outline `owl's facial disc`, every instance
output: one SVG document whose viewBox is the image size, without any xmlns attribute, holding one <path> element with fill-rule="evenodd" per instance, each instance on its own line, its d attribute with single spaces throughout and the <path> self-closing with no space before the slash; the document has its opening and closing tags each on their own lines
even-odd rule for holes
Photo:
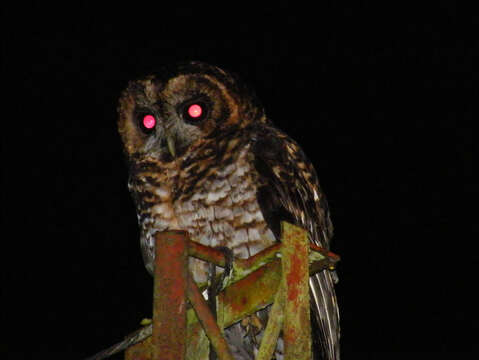
<svg viewBox="0 0 479 360">
<path fill-rule="evenodd" d="M 173 101 L 159 97 L 157 101 L 141 106 L 136 106 L 134 112 L 133 121 L 142 140 L 143 144 L 141 153 L 169 162 L 182 155 L 188 148 L 193 143 L 205 135 L 204 122 L 209 120 L 211 102 L 207 96 L 195 96 L 180 102 Z"/>
<path fill-rule="evenodd" d="M 183 156 L 193 147 L 201 147 L 203 143 L 208 143 L 215 134 L 238 128 L 243 128 L 256 121 L 266 121 L 262 108 L 257 105 L 253 98 L 233 76 L 215 67 L 194 62 L 156 75 L 152 75 L 130 83 L 120 99 L 119 114 L 119 129 L 127 155 L 131 158 L 151 157 L 167 162 Z"/>
</svg>

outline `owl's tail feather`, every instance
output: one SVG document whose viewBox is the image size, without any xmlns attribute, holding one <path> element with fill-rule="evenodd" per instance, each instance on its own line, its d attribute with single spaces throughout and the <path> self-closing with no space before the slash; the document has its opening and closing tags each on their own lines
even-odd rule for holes
<svg viewBox="0 0 479 360">
<path fill-rule="evenodd" d="M 322 359 L 327 360 L 340 360 L 339 338 L 340 336 L 339 313 L 338 306 L 334 289 L 333 279 L 330 272 L 326 270 L 316 274 L 310 278 L 310 283 L 312 310 L 311 316 L 314 317 L 313 322 L 316 321 L 319 328 L 319 335 L 321 347 Z M 312 335 L 315 336 L 314 332 Z"/>
</svg>

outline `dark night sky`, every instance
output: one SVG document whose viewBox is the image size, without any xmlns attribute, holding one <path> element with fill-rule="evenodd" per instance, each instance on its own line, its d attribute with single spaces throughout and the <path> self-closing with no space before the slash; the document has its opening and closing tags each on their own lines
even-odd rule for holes
<svg viewBox="0 0 479 360">
<path fill-rule="evenodd" d="M 342 350 L 344 359 L 469 358 L 477 351 L 478 315 L 476 297 L 478 256 L 474 249 L 478 234 L 475 216 L 477 184 L 473 179 L 474 160 L 478 155 L 474 129 L 477 118 L 479 43 L 477 39 L 478 14 L 451 1 L 436 1 L 432 7 L 354 1 L 331 4 L 322 1 L 316 10 L 282 2 L 235 9 L 233 4 L 221 11 L 200 7 L 149 7 L 138 3 L 116 11 L 81 1 L 63 8 L 41 5 L 26 9 L 5 9 L 4 72 L 12 98 L 7 98 L 2 135 L 4 252 L 2 320 L 12 335 L 1 339 L 1 358 L 81 359 L 117 341 L 137 327 L 142 317 L 151 316 L 152 283 L 141 260 L 135 211 L 126 186 L 127 173 L 116 128 L 116 100 L 128 81 L 175 61 L 193 59 L 214 63 L 237 73 L 256 90 L 273 122 L 299 142 L 315 165 L 328 197 L 336 230 L 332 250 L 342 256 L 337 289 L 342 315 Z"/>
</svg>

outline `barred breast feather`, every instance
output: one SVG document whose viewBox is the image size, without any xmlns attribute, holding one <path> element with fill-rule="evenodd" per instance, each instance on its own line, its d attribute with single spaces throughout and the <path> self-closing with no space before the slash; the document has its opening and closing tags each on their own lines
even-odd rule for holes
<svg viewBox="0 0 479 360">
<path fill-rule="evenodd" d="M 231 249 L 236 257 L 245 258 L 255 254 L 274 243 L 276 239 L 264 218 L 256 196 L 258 191 L 256 182 L 258 175 L 251 160 L 251 145 L 247 142 L 239 143 L 235 138 L 220 144 L 215 144 L 215 148 L 225 146 L 236 151 L 223 153 L 222 162 L 217 162 L 217 155 L 199 162 L 194 159 L 195 155 L 205 153 L 207 147 L 214 145 L 206 143 L 188 156 L 169 163 L 162 163 L 154 159 L 144 161 L 131 172 L 129 186 L 136 202 L 141 233 L 141 247 L 147 270 L 153 272 L 154 248 L 154 234 L 158 231 L 179 229 L 188 231 L 193 240 L 209 246 L 225 246 Z M 199 260 L 190 259 L 190 268 L 197 282 L 205 281 L 207 274 L 207 264 Z"/>
</svg>

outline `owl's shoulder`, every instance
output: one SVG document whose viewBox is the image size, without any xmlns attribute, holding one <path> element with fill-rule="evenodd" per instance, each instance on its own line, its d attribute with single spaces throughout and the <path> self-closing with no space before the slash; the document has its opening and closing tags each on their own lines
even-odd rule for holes
<svg viewBox="0 0 479 360">
<path fill-rule="evenodd" d="M 253 130 L 251 138 L 252 138 L 251 151 L 254 156 L 256 165 L 260 172 L 274 171 L 274 177 L 283 182 L 296 181 L 305 175 L 309 179 L 311 179 L 313 183 L 317 182 L 316 173 L 313 165 L 297 142 L 281 130 L 268 123 L 266 124 L 261 124 Z"/>
<path fill-rule="evenodd" d="M 251 152 L 253 156 L 255 169 L 258 174 L 258 188 L 257 197 L 265 218 L 275 235 L 279 235 L 281 221 L 286 221 L 303 227 L 309 230 L 313 240 L 323 244 L 327 243 L 332 235 L 332 226 L 329 216 L 329 211 L 326 198 L 321 189 L 316 171 L 313 165 L 297 142 L 280 130 L 271 125 L 266 124 L 256 129 L 251 147 Z"/>
</svg>

